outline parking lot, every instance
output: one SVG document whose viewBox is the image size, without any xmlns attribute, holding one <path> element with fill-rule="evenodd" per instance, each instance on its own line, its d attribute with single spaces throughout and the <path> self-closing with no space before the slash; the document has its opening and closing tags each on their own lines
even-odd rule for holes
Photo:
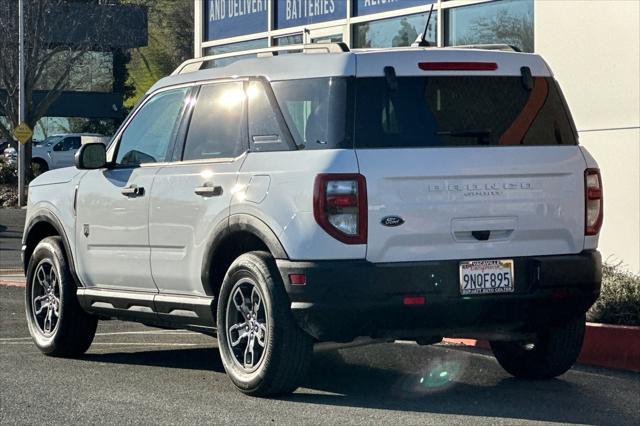
<svg viewBox="0 0 640 426">
<path fill-rule="evenodd" d="M 239 394 L 226 377 L 217 351 L 215 339 L 186 331 L 161 330 L 117 321 L 102 321 L 89 353 L 80 359 L 57 359 L 41 355 L 30 340 L 24 319 L 23 288 L 0 286 L 0 423 L 141 423 L 234 423 L 238 424 L 275 423 L 339 424 L 344 423 L 368 423 L 423 424 L 461 423 L 520 424 L 542 422 L 629 425 L 640 423 L 640 375 L 578 366 L 559 379 L 545 382 L 527 382 L 514 379 L 504 372 L 488 352 L 443 345 L 421 347 L 414 344 L 384 344 L 316 353 L 310 374 L 303 387 L 293 395 L 276 399 L 256 399 Z"/>
</svg>

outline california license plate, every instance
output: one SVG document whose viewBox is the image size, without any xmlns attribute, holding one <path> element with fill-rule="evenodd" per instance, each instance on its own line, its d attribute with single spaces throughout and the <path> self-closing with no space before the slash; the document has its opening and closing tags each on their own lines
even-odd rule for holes
<svg viewBox="0 0 640 426">
<path fill-rule="evenodd" d="M 513 260 L 475 260 L 473 261 L 464 261 L 460 263 L 460 291 L 461 295 L 472 295 L 502 293 L 509 293 L 514 292 L 514 271 Z"/>
</svg>

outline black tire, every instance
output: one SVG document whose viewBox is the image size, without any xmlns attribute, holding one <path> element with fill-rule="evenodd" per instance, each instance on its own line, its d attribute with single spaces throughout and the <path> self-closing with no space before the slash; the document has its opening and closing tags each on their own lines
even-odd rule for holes
<svg viewBox="0 0 640 426">
<path fill-rule="evenodd" d="M 72 278 L 60 237 L 47 237 L 37 245 L 30 259 L 27 271 L 25 295 L 26 314 L 29 331 L 38 349 L 44 353 L 51 356 L 74 357 L 85 353 L 91 344 L 94 337 L 97 325 L 97 318 L 85 313 L 81 308 L 76 296 L 76 284 Z M 37 297 L 39 301 L 34 302 Z M 47 318 L 49 325 L 47 329 Z"/>
<path fill-rule="evenodd" d="M 235 260 L 228 270 L 221 287 L 217 310 L 218 345 L 225 370 L 236 387 L 245 394 L 256 396 L 271 396 L 291 393 L 300 385 L 306 374 L 310 362 L 313 345 L 312 338 L 298 327 L 290 311 L 290 303 L 274 260 L 267 252 L 251 252 L 242 255 Z M 246 363 L 247 352 L 242 350 L 244 338 L 236 337 L 237 330 L 244 330 L 244 326 L 233 331 L 228 328 L 239 325 L 238 321 L 248 324 L 252 316 L 250 312 L 242 313 L 233 300 L 239 294 L 244 303 L 250 302 L 253 313 L 254 301 L 254 294 L 252 289 L 248 302 L 246 298 L 248 291 L 244 286 L 256 287 L 263 304 L 256 304 L 264 309 L 256 309 L 254 324 L 264 324 L 257 332 L 262 336 L 263 346 L 256 346 L 259 359 L 255 362 L 253 349 L 251 353 L 251 364 Z M 242 356 L 239 352 L 244 352 L 244 357 L 240 363 Z M 261 338 L 255 337 L 258 344 Z M 250 335 L 246 341 L 249 346 Z M 239 320 L 232 320 L 235 315 Z M 238 346 L 232 348 L 232 343 Z"/>
<path fill-rule="evenodd" d="M 32 177 L 36 177 L 48 171 L 49 169 L 48 165 L 47 165 L 46 161 L 43 160 L 39 158 L 32 159 L 31 166 Z"/>
<path fill-rule="evenodd" d="M 539 332 L 532 348 L 527 348 L 523 342 L 506 342 L 494 341 L 490 342 L 491 348 L 500 365 L 509 373 L 518 378 L 539 380 L 544 379 L 550 379 L 562 375 L 574 365 L 580 353 L 582 346 L 585 330 L 585 315 L 562 324 L 551 327 Z"/>
</svg>

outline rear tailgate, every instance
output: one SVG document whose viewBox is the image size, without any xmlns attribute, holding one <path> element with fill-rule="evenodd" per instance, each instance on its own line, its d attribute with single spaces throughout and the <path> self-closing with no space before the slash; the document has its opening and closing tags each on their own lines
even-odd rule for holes
<svg viewBox="0 0 640 426">
<path fill-rule="evenodd" d="M 361 173 L 366 177 L 369 211 L 367 259 L 373 262 L 389 262 L 452 259 L 502 258 L 534 255 L 578 253 L 582 250 L 584 238 L 584 200 L 583 185 L 585 162 L 577 146 L 558 147 L 479 148 L 374 149 L 357 150 Z M 405 222 L 399 226 L 384 226 L 383 218 L 400 217 Z"/>
</svg>

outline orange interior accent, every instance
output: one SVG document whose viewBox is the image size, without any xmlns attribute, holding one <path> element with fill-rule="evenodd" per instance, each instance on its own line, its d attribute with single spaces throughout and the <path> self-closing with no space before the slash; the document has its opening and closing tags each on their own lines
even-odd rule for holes
<svg viewBox="0 0 640 426">
<path fill-rule="evenodd" d="M 548 83 L 543 77 L 534 77 L 534 86 L 527 102 L 512 124 L 501 136 L 499 142 L 500 145 L 519 145 L 528 130 L 535 119 L 538 113 L 544 104 L 548 94 Z"/>
</svg>

